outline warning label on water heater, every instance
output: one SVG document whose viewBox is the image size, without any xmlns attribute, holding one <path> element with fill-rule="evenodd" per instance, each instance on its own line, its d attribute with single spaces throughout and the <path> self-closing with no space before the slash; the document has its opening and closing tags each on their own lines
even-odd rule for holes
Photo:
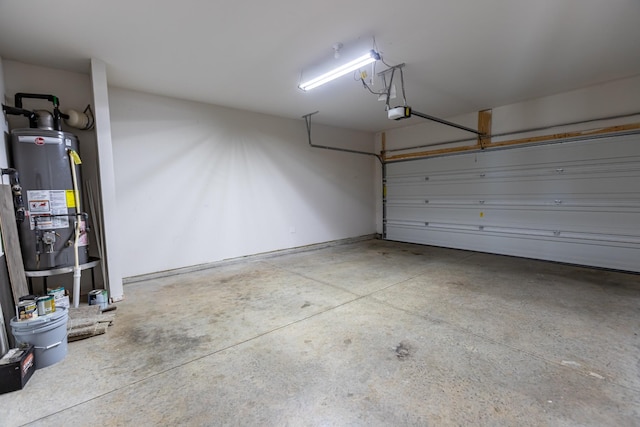
<svg viewBox="0 0 640 427">
<path fill-rule="evenodd" d="M 48 229 L 69 228 L 69 221 L 67 205 L 67 199 L 66 190 L 28 190 L 27 194 L 30 224 L 32 231 L 36 226 L 40 229 Z"/>
</svg>

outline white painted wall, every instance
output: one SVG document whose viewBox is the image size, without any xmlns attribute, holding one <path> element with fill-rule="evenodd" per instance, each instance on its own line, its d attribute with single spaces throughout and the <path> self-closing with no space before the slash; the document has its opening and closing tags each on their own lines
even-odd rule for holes
<svg viewBox="0 0 640 427">
<path fill-rule="evenodd" d="M 282 249 L 375 233 L 375 171 L 380 164 L 372 157 L 312 148 L 308 146 L 304 121 L 285 119 L 110 87 L 109 95 L 115 166 L 118 219 L 122 240 L 123 276 L 127 277 Z M 314 143 L 363 150 L 373 150 L 373 134 L 312 125 Z"/>
</svg>

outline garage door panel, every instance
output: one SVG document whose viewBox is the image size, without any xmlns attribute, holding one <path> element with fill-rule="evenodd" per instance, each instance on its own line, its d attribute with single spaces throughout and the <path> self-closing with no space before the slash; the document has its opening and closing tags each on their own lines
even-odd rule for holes
<svg viewBox="0 0 640 427">
<path fill-rule="evenodd" d="M 539 195 L 529 193 L 525 198 L 523 194 L 502 194 L 498 195 L 484 194 L 433 195 L 423 194 L 416 196 L 408 195 L 404 197 L 387 197 L 388 206 L 421 206 L 425 205 L 432 206 L 452 206 L 482 204 L 488 206 L 499 206 L 503 207 L 516 206 L 538 206 L 559 205 L 575 207 L 614 209 L 623 208 L 635 209 L 640 208 L 640 193 L 616 193 L 612 191 L 608 193 L 589 193 L 573 194 L 553 192 Z"/>
<path fill-rule="evenodd" d="M 457 170 L 485 172 L 487 168 L 493 168 L 506 169 L 549 168 L 553 169 L 565 166 L 578 165 L 585 166 L 597 164 L 633 163 L 637 165 L 638 159 L 630 159 L 634 156 L 640 157 L 640 147 L 637 142 L 637 136 L 631 135 L 631 139 L 623 139 L 628 136 L 593 139 L 596 145 L 584 141 L 562 144 L 549 144 L 541 146 L 521 148 L 513 149 L 495 150 L 444 157 L 439 157 L 439 162 L 431 164 L 427 170 L 420 164 L 422 160 L 394 163 L 387 173 L 388 178 L 397 175 L 411 175 L 432 174 L 442 173 L 449 174 L 453 171 Z M 584 151 L 576 150 L 572 145 L 576 144 L 590 144 L 589 149 Z"/>
<path fill-rule="evenodd" d="M 390 240 L 462 249 L 554 261 L 639 272 L 637 265 L 640 254 L 639 244 L 630 243 L 575 240 L 564 238 L 555 239 L 544 236 L 532 236 L 528 235 L 524 238 L 518 235 L 508 236 L 479 232 L 440 230 L 430 230 L 428 234 L 418 232 L 408 227 L 396 227 L 386 238 Z M 591 260 L 588 264 L 584 260 Z M 635 265 L 637 268 L 628 268 Z"/>
<path fill-rule="evenodd" d="M 477 207 L 427 207 L 395 206 L 387 209 L 387 217 L 389 221 L 398 220 L 407 220 L 423 222 L 426 217 L 432 221 L 470 224 L 477 227 L 484 226 L 508 226 L 529 228 L 533 227 L 579 231 L 586 229 L 596 229 L 600 232 L 606 232 L 616 234 L 622 233 L 640 236 L 640 228 L 636 228 L 638 212 L 632 209 L 622 210 L 609 210 L 603 209 L 598 211 L 585 209 L 559 209 L 525 208 L 497 209 Z"/>
<path fill-rule="evenodd" d="M 491 176 L 481 173 L 470 176 L 441 176 L 437 177 L 424 175 L 415 179 L 400 181 L 395 178 L 387 177 L 390 186 L 399 191 L 414 191 L 421 188 L 431 188 L 435 190 L 458 186 L 462 192 L 470 192 L 468 186 L 498 185 L 511 186 L 519 191 L 535 191 L 535 187 L 531 187 L 527 184 L 538 183 L 544 186 L 548 183 L 555 184 L 559 182 L 564 182 L 575 187 L 571 188 L 572 192 L 602 181 L 622 180 L 639 176 L 640 169 L 634 170 L 610 169 L 590 172 L 584 171 L 579 173 L 565 170 L 561 172 L 549 171 L 542 171 L 538 173 L 522 174 L 495 174 Z M 622 181 L 617 183 L 623 186 L 622 190 L 634 191 L 634 186 L 630 183 Z M 588 192 L 593 192 L 590 188 Z"/>
<path fill-rule="evenodd" d="M 635 271 L 640 271 L 640 142 L 640 135 L 621 136 L 538 146 L 424 159 L 387 165 L 387 188 L 385 230 L 388 239 L 575 263 Z"/>
<path fill-rule="evenodd" d="M 446 182 L 405 185 L 387 184 L 389 199 L 397 197 L 418 197 L 428 200 L 440 196 L 450 197 L 454 195 L 459 195 L 469 198 L 485 199 L 490 195 L 498 196 L 509 195 L 546 195 L 553 199 L 562 194 L 581 195 L 597 193 L 606 194 L 613 193 L 631 199 L 638 194 L 638 186 L 631 183 L 640 173 L 632 174 L 620 174 L 608 176 L 577 178 L 564 176 L 522 180 L 507 179 L 503 180 L 471 180 L 459 182 Z M 485 198 L 479 198 L 482 194 Z"/>
</svg>

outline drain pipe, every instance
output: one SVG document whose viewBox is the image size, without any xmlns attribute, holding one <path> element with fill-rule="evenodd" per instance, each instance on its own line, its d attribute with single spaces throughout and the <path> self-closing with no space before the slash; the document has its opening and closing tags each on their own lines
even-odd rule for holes
<svg viewBox="0 0 640 427">
<path fill-rule="evenodd" d="M 381 164 L 384 163 L 380 155 L 374 153 L 362 151 L 336 147 L 318 145 L 312 144 L 311 133 L 311 116 L 318 113 L 320 111 L 315 111 L 315 112 L 307 114 L 301 117 L 305 119 L 305 121 L 307 130 L 308 142 L 311 147 L 344 152 L 373 156 L 379 160 Z"/>
<path fill-rule="evenodd" d="M 66 149 L 69 156 L 72 177 L 72 181 L 74 194 L 76 214 L 74 248 L 74 252 L 75 262 L 73 272 L 73 307 L 78 309 L 80 296 L 81 272 L 79 264 L 79 246 L 81 217 L 80 200 L 77 182 L 76 165 L 81 164 L 80 156 L 72 149 Z"/>
</svg>

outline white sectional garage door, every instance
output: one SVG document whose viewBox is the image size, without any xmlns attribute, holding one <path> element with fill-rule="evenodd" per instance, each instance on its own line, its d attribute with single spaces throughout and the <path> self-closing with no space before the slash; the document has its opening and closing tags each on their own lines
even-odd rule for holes
<svg viewBox="0 0 640 427">
<path fill-rule="evenodd" d="M 629 135 L 428 158 L 387 164 L 385 237 L 390 240 L 480 251 L 640 272 L 640 134 Z"/>
</svg>

